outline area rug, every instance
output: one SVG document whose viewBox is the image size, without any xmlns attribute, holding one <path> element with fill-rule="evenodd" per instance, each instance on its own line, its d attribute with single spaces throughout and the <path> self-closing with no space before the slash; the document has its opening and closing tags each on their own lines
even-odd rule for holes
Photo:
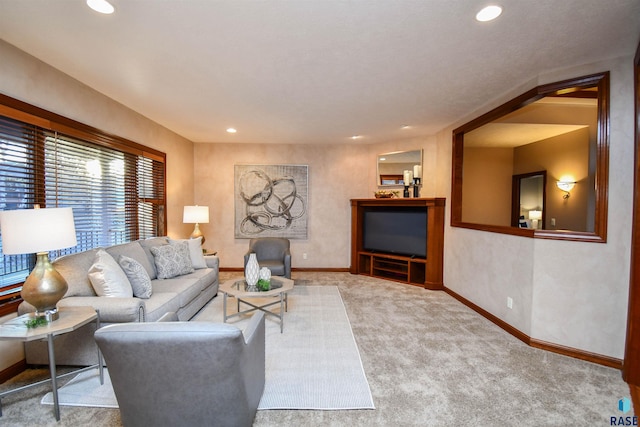
<svg viewBox="0 0 640 427">
<path fill-rule="evenodd" d="M 324 410 L 375 409 L 369 386 L 347 314 L 338 288 L 334 286 L 297 286 L 288 294 L 288 308 L 284 320 L 284 332 L 280 333 L 279 321 L 271 316 L 266 317 L 266 377 L 264 393 L 258 409 L 301 409 Z M 210 304 L 193 320 L 222 321 L 222 295 Z M 242 329 L 248 320 L 249 315 L 244 318 L 236 318 L 229 321 Z M 234 303 L 228 305 L 230 311 L 236 307 Z"/>
<path fill-rule="evenodd" d="M 280 409 L 338 410 L 375 408 L 369 386 L 342 299 L 336 286 L 297 286 L 289 293 L 288 308 L 284 322 L 284 332 L 280 333 L 279 321 L 271 316 L 266 318 L 266 373 L 265 388 L 258 410 Z M 105 369 L 105 384 L 100 386 L 97 369 L 82 372 L 58 390 L 60 406 L 118 407 L 108 374 Z M 205 307 L 193 320 L 222 322 L 222 294 Z M 251 315 L 230 320 L 230 323 L 242 329 Z M 53 404 L 53 397 L 50 391 L 42 400 L 43 404 Z"/>
<path fill-rule="evenodd" d="M 79 374 L 58 390 L 58 398 L 60 406 L 78 406 L 95 407 L 118 408 L 118 404 L 114 394 L 107 368 L 104 371 L 104 384 L 101 385 L 99 379 L 99 372 L 97 368 L 85 371 Z M 41 402 L 43 404 L 53 405 L 53 395 L 50 391 L 43 398 Z"/>
</svg>

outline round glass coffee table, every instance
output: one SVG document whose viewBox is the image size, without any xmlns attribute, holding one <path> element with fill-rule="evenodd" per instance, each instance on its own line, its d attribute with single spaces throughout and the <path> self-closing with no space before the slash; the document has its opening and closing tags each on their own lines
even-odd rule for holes
<svg viewBox="0 0 640 427">
<path fill-rule="evenodd" d="M 281 332 L 283 332 L 284 314 L 287 310 L 287 292 L 293 289 L 294 281 L 283 277 L 271 277 L 271 289 L 268 291 L 247 291 L 245 278 L 237 278 L 226 281 L 220 286 L 219 290 L 224 294 L 223 305 L 223 321 L 226 323 L 228 319 L 236 317 L 258 310 L 263 311 L 266 315 L 270 315 L 279 319 Z M 237 298 L 237 313 L 227 314 L 227 299 L 229 296 Z M 274 312 L 266 308 L 279 304 L 279 311 Z M 240 311 L 241 303 L 251 307 L 245 310 Z"/>
</svg>

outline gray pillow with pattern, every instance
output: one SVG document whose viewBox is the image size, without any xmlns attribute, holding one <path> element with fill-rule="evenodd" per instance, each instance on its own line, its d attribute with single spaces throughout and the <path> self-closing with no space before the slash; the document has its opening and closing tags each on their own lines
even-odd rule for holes
<svg viewBox="0 0 640 427">
<path fill-rule="evenodd" d="M 139 298 L 148 299 L 152 294 L 152 288 L 150 276 L 142 264 L 134 259 L 121 254 L 119 258 L 119 264 L 125 273 L 131 284 L 134 296 Z"/>
<path fill-rule="evenodd" d="M 172 245 L 167 245 L 152 247 L 150 249 L 154 257 L 157 273 L 159 279 L 167 279 L 195 272 L 191 260 L 188 245 L 185 241 Z"/>
</svg>

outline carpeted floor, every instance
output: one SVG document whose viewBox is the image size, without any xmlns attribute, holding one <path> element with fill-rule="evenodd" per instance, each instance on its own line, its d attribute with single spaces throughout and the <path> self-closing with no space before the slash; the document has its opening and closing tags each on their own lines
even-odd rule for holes
<svg viewBox="0 0 640 427">
<path fill-rule="evenodd" d="M 348 314 L 376 406 L 375 410 L 330 411 L 273 410 L 258 412 L 253 426 L 296 426 L 300 425 L 345 426 L 438 426 L 461 425 L 488 426 L 587 426 L 610 425 L 610 417 L 632 416 L 631 411 L 623 415 L 618 409 L 618 399 L 629 396 L 629 389 L 618 370 L 550 353 L 529 347 L 442 292 L 427 291 L 416 287 L 345 273 L 294 273 L 294 279 L 304 285 L 338 285 Z M 54 422 L 51 407 L 39 404 L 48 387 L 42 386 L 3 398 L 3 415 L 0 424 L 10 426 L 120 426 L 118 410 L 61 407 L 61 422 Z M 47 374 L 46 369 L 28 371 L 0 386 L 1 390 Z M 221 273 L 222 281 L 239 273 Z"/>
</svg>

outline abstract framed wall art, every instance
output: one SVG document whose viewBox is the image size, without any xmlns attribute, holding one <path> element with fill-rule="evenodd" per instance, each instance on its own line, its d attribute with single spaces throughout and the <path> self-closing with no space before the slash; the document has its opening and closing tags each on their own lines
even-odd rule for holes
<svg viewBox="0 0 640 427">
<path fill-rule="evenodd" d="M 235 238 L 280 237 L 295 239 L 307 239 L 308 165 L 234 165 Z"/>
</svg>

